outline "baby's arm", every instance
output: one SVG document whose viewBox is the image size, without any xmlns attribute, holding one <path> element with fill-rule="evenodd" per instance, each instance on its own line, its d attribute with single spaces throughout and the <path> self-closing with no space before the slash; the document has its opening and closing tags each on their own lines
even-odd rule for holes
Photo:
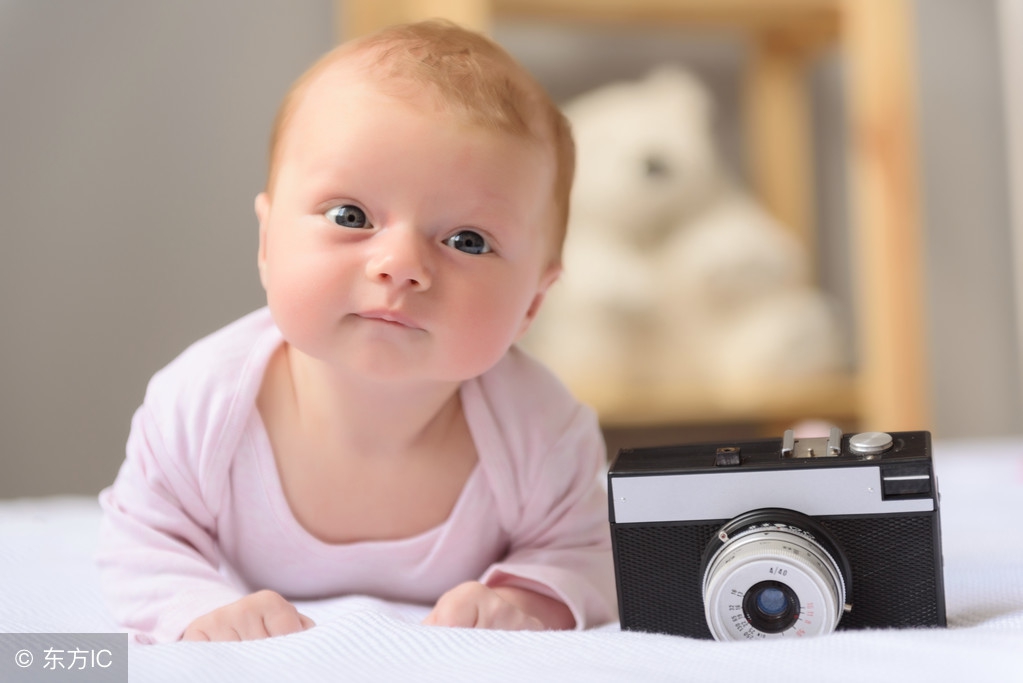
<svg viewBox="0 0 1023 683">
<path fill-rule="evenodd" d="M 548 628 L 582 628 L 608 622 L 615 618 L 615 587 L 607 513 L 607 495 L 600 482 L 606 459 L 606 449 L 595 418 L 589 410 L 578 410 L 564 427 L 558 439 L 521 471 L 517 487 L 522 497 L 507 556 L 489 568 L 481 579 L 482 584 L 498 589 L 517 588 L 530 598 L 529 605 L 544 610 L 551 603 L 568 611 L 569 616 L 548 613 L 544 621 Z M 538 605 L 532 594 L 549 602 Z"/>
<path fill-rule="evenodd" d="M 583 628 L 612 621 L 615 616 L 615 587 L 607 515 L 607 495 L 600 481 L 607 453 L 594 414 L 579 407 L 567 415 L 564 423 L 547 431 L 548 437 L 510 444 L 507 461 L 509 469 L 490 479 L 502 513 L 499 522 L 509 536 L 507 555 L 487 569 L 478 581 L 458 585 L 440 597 L 425 624 L 506 629 L 558 629 Z M 499 520 L 481 519 L 478 533 L 494 532 L 488 527 Z M 490 441 L 489 446 L 499 452 L 503 444 Z M 523 428 L 514 434 L 529 433 Z"/>
<path fill-rule="evenodd" d="M 184 434 L 162 433 L 149 409 L 145 405 L 135 414 L 128 440 L 126 459 L 114 484 L 99 496 L 104 514 L 97 560 L 105 597 L 117 621 L 135 632 L 140 640 L 163 642 L 178 640 L 188 628 L 194 627 L 193 638 L 204 632 L 210 640 L 225 634 L 221 629 L 235 612 L 228 608 L 243 601 L 264 607 L 262 600 L 253 598 L 219 572 L 221 557 L 216 531 L 215 513 L 206 501 L 220 497 L 215 481 L 204 480 L 200 485 L 200 465 L 181 454 L 197 451 Z M 279 630 L 278 610 L 271 610 L 269 630 Z M 212 486 L 212 493 L 203 490 Z"/>
</svg>

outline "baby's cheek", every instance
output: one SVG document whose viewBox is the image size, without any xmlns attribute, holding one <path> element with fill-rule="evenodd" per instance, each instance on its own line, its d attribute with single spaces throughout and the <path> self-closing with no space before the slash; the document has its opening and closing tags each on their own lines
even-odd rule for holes
<svg viewBox="0 0 1023 683">
<path fill-rule="evenodd" d="M 330 288 L 323 282 L 314 277 L 310 271 L 301 272 L 297 269 L 278 269 L 268 271 L 267 286 L 267 302 L 275 322 L 288 342 L 301 348 L 313 343 L 336 307 L 333 303 L 334 296 Z"/>
<path fill-rule="evenodd" d="M 476 301 L 470 302 L 459 311 L 458 316 L 462 323 L 461 334 L 456 334 L 452 342 L 454 358 L 459 359 L 465 366 L 465 372 L 470 376 L 481 374 L 496 364 L 516 340 L 528 307 L 521 306 L 521 302 L 508 298 L 493 297 L 481 297 Z"/>
</svg>

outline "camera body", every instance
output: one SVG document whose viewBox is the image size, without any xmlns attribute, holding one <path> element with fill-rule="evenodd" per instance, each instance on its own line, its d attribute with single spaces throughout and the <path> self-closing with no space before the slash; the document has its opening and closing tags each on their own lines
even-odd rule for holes
<svg viewBox="0 0 1023 683">
<path fill-rule="evenodd" d="M 724 640 L 739 640 L 816 635 L 840 629 L 942 626 L 946 624 L 937 482 L 932 463 L 929 433 L 921 431 L 846 435 L 834 428 L 828 438 L 796 439 L 790 430 L 782 438 L 721 444 L 685 445 L 621 450 L 608 472 L 609 507 L 621 626 L 625 629 Z"/>
</svg>

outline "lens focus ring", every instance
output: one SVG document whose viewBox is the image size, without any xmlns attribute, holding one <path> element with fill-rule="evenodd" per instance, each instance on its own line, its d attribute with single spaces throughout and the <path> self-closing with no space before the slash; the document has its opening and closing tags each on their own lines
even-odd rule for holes
<svg viewBox="0 0 1023 683">
<path fill-rule="evenodd" d="M 833 558 L 809 533 L 785 524 L 764 524 L 745 530 L 727 540 L 708 562 L 703 583 L 703 594 L 707 624 L 713 636 L 719 640 L 739 640 L 830 633 L 837 626 L 845 600 L 843 577 Z"/>
</svg>

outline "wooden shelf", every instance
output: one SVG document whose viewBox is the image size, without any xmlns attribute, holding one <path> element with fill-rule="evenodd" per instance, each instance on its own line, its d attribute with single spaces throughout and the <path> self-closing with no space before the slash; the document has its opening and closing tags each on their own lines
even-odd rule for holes
<svg viewBox="0 0 1023 683">
<path fill-rule="evenodd" d="M 753 31 L 777 31 L 806 36 L 829 36 L 833 40 L 838 34 L 840 19 L 839 6 L 837 0 L 780 0 L 769 2 L 762 0 L 494 0 L 490 4 L 493 15 L 503 18 L 599 23 L 618 25 L 626 24 Z"/>
<path fill-rule="evenodd" d="M 795 35 L 837 37 L 841 18 L 840 0 L 495 0 L 487 1 L 467 0 L 339 0 L 339 19 L 343 36 L 359 35 L 394 22 L 419 20 L 439 16 L 445 17 L 480 30 L 489 31 L 495 18 L 596 23 L 616 25 L 628 24 L 754 31 L 781 31 Z"/>
<path fill-rule="evenodd" d="M 858 390 L 855 377 L 846 375 L 799 379 L 793 382 L 744 387 L 739 396 L 732 392 L 726 398 L 704 387 L 679 384 L 637 384 L 610 386 L 595 377 L 593 382 L 577 382 L 572 384 L 573 390 L 582 401 L 596 410 L 605 426 L 613 428 L 634 428 L 646 425 L 661 425 L 677 423 L 720 424 L 790 423 L 803 419 L 826 419 L 844 423 L 857 421 Z"/>
</svg>

